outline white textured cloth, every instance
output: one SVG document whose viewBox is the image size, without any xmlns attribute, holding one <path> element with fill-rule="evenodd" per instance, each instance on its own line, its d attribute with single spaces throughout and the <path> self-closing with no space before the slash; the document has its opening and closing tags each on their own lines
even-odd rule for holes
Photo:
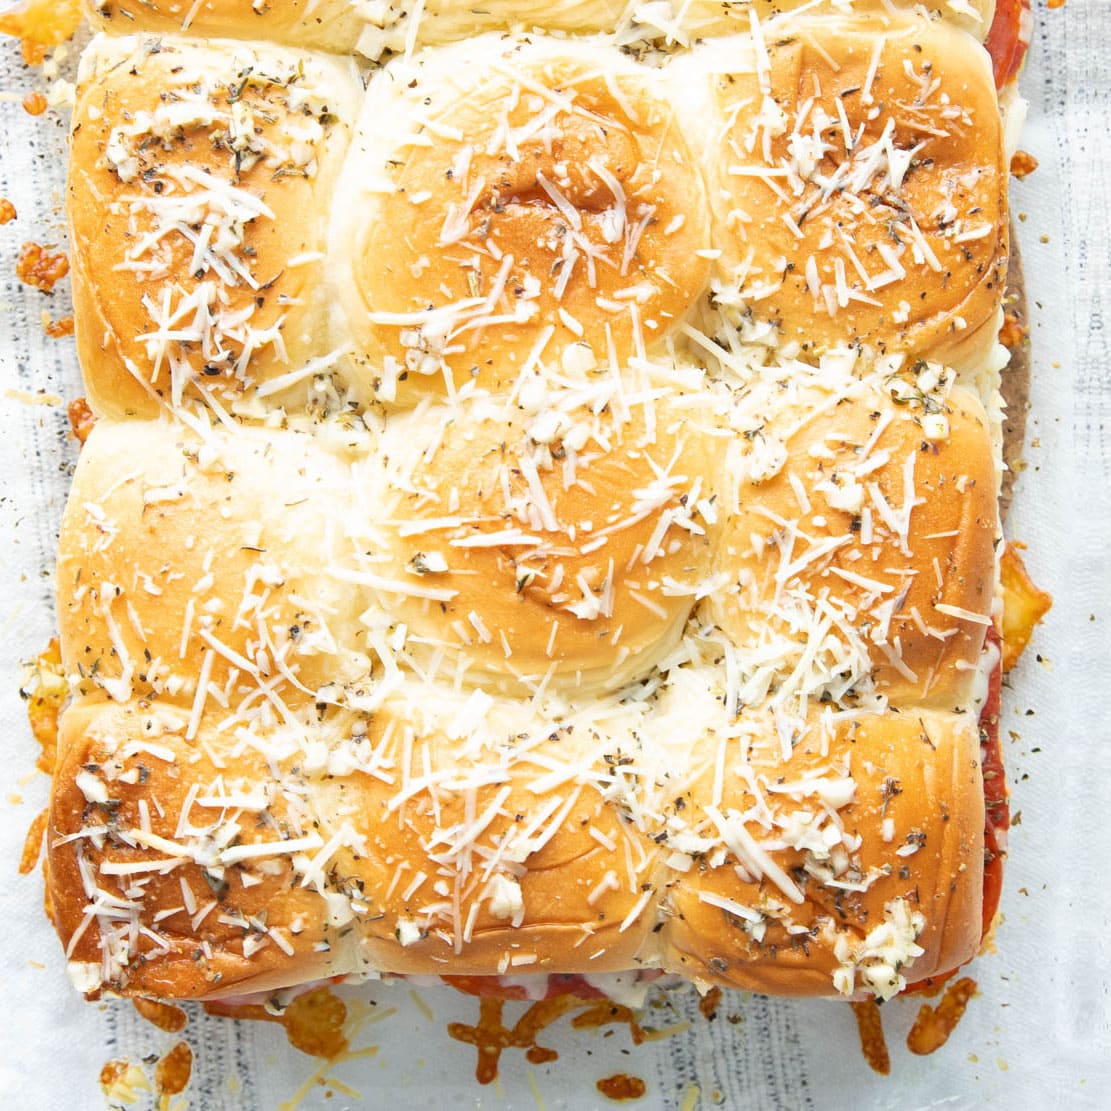
<svg viewBox="0 0 1111 1111">
<path fill-rule="evenodd" d="M 1012 191 L 1030 303 L 1033 374 L 1026 460 L 1007 532 L 1027 543 L 1030 572 L 1055 595 L 1055 606 L 1004 693 L 1003 733 L 1015 818 L 997 950 L 970 968 L 981 989 L 948 1045 L 932 1057 L 914 1058 L 902 1045 L 919 1003 L 897 1000 L 882 1009 L 893 1061 L 890 1078 L 875 1077 L 861 1058 L 853 1017 L 845 1004 L 725 996 L 712 1024 L 699 1016 L 693 991 L 673 993 L 643 1021 L 656 1028 L 690 1020 L 685 1031 L 633 1048 L 627 1030 L 573 1032 L 564 1019 L 539 1039 L 560 1052 L 555 1063 L 531 1066 L 517 1049 L 505 1051 L 499 1083 L 483 1089 L 474 1080 L 475 1052 L 446 1034 L 447 1021 L 476 1022 L 479 1003 L 448 990 L 418 989 L 370 984 L 344 993 L 374 1005 L 353 1046 L 379 1049 L 330 1070 L 343 1086 L 311 1085 L 302 1106 L 589 1107 L 605 1104 L 594 1081 L 621 1071 L 644 1079 L 648 1093 L 635 1107 L 821 1108 L 1105 1106 L 1111 1075 L 1111 962 L 1106 958 L 1111 889 L 1097 876 L 1111 850 L 1108 794 L 1111 789 L 1111 716 L 1098 700 L 1111 660 L 1111 362 L 1105 314 L 1111 311 L 1111 0 L 1072 0 L 1054 12 L 1039 0 L 1032 58 L 1021 84 L 1031 110 L 1021 146 L 1036 155 L 1041 167 Z M 22 67 L 14 42 L 0 43 L 0 194 L 16 203 L 19 219 L 0 228 L 0 531 L 8 542 L 0 572 L 0 722 L 5 743 L 0 800 L 0 982 L 8 1008 L 0 1032 L 0 1105 L 41 1110 L 104 1107 L 97 1076 L 107 1059 L 160 1055 L 177 1039 L 140 1019 L 129 1003 L 85 1006 L 69 987 L 57 942 L 41 911 L 41 879 L 16 875 L 24 833 L 45 802 L 47 782 L 32 773 L 35 751 L 19 696 L 20 664 L 42 649 L 52 632 L 52 552 L 75 451 L 62 405 L 27 403 L 34 392 L 69 400 L 81 393 L 71 341 L 45 337 L 39 316 L 67 314 L 65 289 L 48 298 L 14 280 L 15 254 L 23 241 L 60 242 L 64 122 L 58 112 L 32 120 L 18 102 L 40 77 Z M 276 1108 L 294 1096 L 320 1063 L 288 1048 L 282 1030 L 270 1024 L 225 1022 L 191 1009 L 186 1033 L 197 1059 L 184 1103 L 208 1111 Z M 516 1018 L 524 1004 L 509 1004 L 506 1018 Z M 133 1106 L 155 1105 L 148 1093 Z"/>
</svg>

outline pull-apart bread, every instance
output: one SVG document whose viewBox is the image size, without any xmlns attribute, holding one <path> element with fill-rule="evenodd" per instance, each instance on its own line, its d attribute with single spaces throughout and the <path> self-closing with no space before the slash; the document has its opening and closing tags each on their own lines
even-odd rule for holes
<svg viewBox="0 0 1111 1111">
<path fill-rule="evenodd" d="M 1004 126 L 983 38 L 992 5 L 861 3 L 645 4 L 459 4 L 427 0 L 417 20 L 385 3 L 99 3 L 79 75 L 68 192 L 79 354 L 95 416 L 63 522 L 56 588 L 68 684 L 48 834 L 50 898 L 74 981 L 82 991 L 175 998 L 240 996 L 340 976 L 468 974 L 540 986 L 551 976 L 662 975 L 785 995 L 890 995 L 972 958 L 994 911 L 984 885 L 1002 847 L 981 765 L 996 742 L 1000 321 L 1008 245 Z"/>
</svg>

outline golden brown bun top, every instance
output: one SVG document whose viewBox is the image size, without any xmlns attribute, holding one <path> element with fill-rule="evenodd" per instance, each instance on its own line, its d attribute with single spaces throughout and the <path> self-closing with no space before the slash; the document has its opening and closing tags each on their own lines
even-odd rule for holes
<svg viewBox="0 0 1111 1111">
<path fill-rule="evenodd" d="M 507 38 L 490 35 L 453 48 L 423 52 L 412 66 L 372 83 L 337 201 L 332 250 L 340 267 L 336 283 L 360 361 L 383 369 L 390 399 L 457 391 L 467 383 L 504 388 L 540 358 L 558 360 L 573 345 L 621 362 L 664 340 L 688 311 L 708 277 L 708 230 L 702 181 L 671 107 L 658 95 L 656 74 L 597 44 Z"/>
<path fill-rule="evenodd" d="M 790 362 L 748 382 L 744 405 L 723 385 L 689 372 L 639 396 L 631 390 L 625 420 L 559 407 L 559 390 L 528 417 L 478 397 L 469 405 L 396 414 L 332 447 L 323 428 L 208 430 L 204 437 L 167 422 L 100 422 L 86 445 L 67 514 L 58 569 L 64 657 L 76 698 L 62 728 L 79 793 L 113 811 L 123 782 L 136 813 L 165 811 L 156 841 L 69 841 L 90 820 L 65 772 L 55 793 L 53 882 L 64 937 L 82 920 L 73 868 L 155 875 L 211 864 L 210 842 L 223 836 L 238 864 L 240 817 L 183 843 L 173 808 L 192 791 L 202 799 L 279 792 L 288 816 L 268 805 L 263 839 L 274 847 L 243 850 L 287 860 L 267 895 L 276 915 L 303 913 L 307 891 L 328 957 L 288 954 L 277 940 L 261 965 L 250 931 L 232 936 L 202 933 L 229 991 L 332 973 L 680 968 L 697 978 L 738 984 L 776 982 L 780 942 L 746 951 L 751 967 L 720 974 L 693 910 L 692 942 L 677 924 L 659 932 L 659 916 L 699 895 L 706 867 L 719 869 L 755 837 L 757 859 L 774 862 L 710 895 L 756 907 L 775 937 L 813 931 L 816 955 L 790 987 L 805 994 L 846 986 L 844 970 L 866 959 L 831 916 L 819 891 L 845 882 L 843 872 L 897 874 L 901 847 L 874 808 L 847 810 L 859 822 L 831 874 L 818 869 L 801 908 L 779 900 L 806 851 L 784 842 L 747 801 L 726 806 L 722 775 L 738 775 L 742 784 L 810 778 L 832 769 L 869 797 L 887 780 L 923 776 L 907 826 L 948 848 L 921 857 L 917 889 L 947 891 L 957 830 L 973 858 L 982 787 L 976 760 L 979 674 L 995 526 L 989 448 L 981 407 L 946 375 Z M 878 885 L 868 913 L 889 915 L 931 969 L 967 957 L 977 899 L 975 875 L 922 909 L 889 884 Z M 117 951 L 94 977 L 90 948 L 119 930 L 102 914 L 74 950 L 79 983 L 113 990 L 212 993 L 146 940 Z M 104 762 L 138 733 L 156 746 L 182 746 L 171 802 L 131 767 Z M 144 923 L 162 922 L 175 888 L 151 882 L 135 910 Z M 250 918 L 253 879 L 226 893 L 224 919 Z M 809 601 L 824 632 L 788 646 L 799 636 L 791 605 Z M 858 796 L 831 786 L 825 803 L 838 813 Z M 810 787 L 786 793 L 806 819 Z M 859 539 L 845 515 L 876 519 Z M 861 505 L 847 508 L 853 479 L 862 485 Z M 551 584 L 561 565 L 572 601 Z M 706 827 L 706 815 L 726 814 L 729 828 Z M 937 532 L 953 540 L 942 567 Z"/>
<path fill-rule="evenodd" d="M 396 58 L 371 74 L 360 114 L 354 70 L 324 56 L 229 41 L 99 36 L 83 61 L 74 126 L 69 200 L 78 345 L 93 411 L 118 417 L 202 405 L 259 420 L 280 404 L 295 411 L 353 400 L 399 407 L 484 389 L 512 391 L 544 363 L 573 374 L 657 357 L 760 362 L 771 345 L 816 355 L 852 344 L 940 359 L 973 376 L 992 366 L 1006 249 L 1005 168 L 994 88 L 982 48 L 947 24 L 885 12 L 866 17 L 809 16 L 698 45 L 674 58 L 634 59 L 610 40 L 493 34 Z"/>
<path fill-rule="evenodd" d="M 58 924 L 76 967 L 117 992 L 185 997 L 237 994 L 325 975 L 378 971 L 504 975 L 663 966 L 702 981 L 782 994 L 895 993 L 912 962 L 917 976 L 945 970 L 968 959 L 979 945 L 984 804 L 975 718 L 925 711 L 905 716 L 816 712 L 788 759 L 772 724 L 753 711 L 727 721 L 706 671 L 686 667 L 671 676 L 655 707 L 616 708 L 545 724 L 512 703 L 490 699 L 477 721 L 473 698 L 446 691 L 422 703 L 417 689 L 367 715 L 318 715 L 310 741 L 300 743 L 278 722 L 251 728 L 248 746 L 210 715 L 198 743 L 185 738 L 185 714 L 88 699 L 65 714 L 62 739 L 66 762 L 53 802 L 51 874 Z M 127 916 L 107 901 L 90 917 L 83 875 L 92 870 L 104 892 L 129 891 Z M 629 727 L 651 743 L 629 746 Z M 145 928 L 129 938 L 131 920 Z"/>
<path fill-rule="evenodd" d="M 970 37 L 944 24 L 878 14 L 870 18 L 816 18 L 769 27 L 746 43 L 713 43 L 679 61 L 671 78 L 689 89 L 692 75 L 711 73 L 711 111 L 704 116 L 708 142 L 720 158 L 707 155 L 715 220 L 715 246 L 723 247 L 717 299 L 774 326 L 778 340 L 817 354 L 840 343 L 863 342 L 884 351 L 927 353 L 955 367 L 981 367 L 995 342 L 996 314 L 1007 257 L 1006 169 L 1000 120 L 988 56 Z"/>
<path fill-rule="evenodd" d="M 651 932 L 656 923 L 658 853 L 614 798 L 613 763 L 623 740 L 594 715 L 549 722 L 518 703 L 439 691 L 435 704 L 410 689 L 388 704 L 371 722 L 368 739 L 382 770 L 378 775 L 330 779 L 321 784 L 317 800 L 324 813 L 347 815 L 352 827 L 351 846 L 337 854 L 337 871 L 356 880 L 365 900 L 363 958 L 369 967 L 414 973 L 514 974 L 523 972 L 618 971 L 652 959 Z"/>
<path fill-rule="evenodd" d="M 351 65 L 292 50 L 241 43 L 210 47 L 179 38 L 96 38 L 83 56 L 74 118 L 68 191 L 78 346 L 93 412 L 106 415 L 155 414 L 162 403 L 176 406 L 203 396 L 223 407 L 235 407 L 263 383 L 280 399 L 283 374 L 303 384 L 305 364 L 327 353 L 318 347 L 326 308 L 322 264 L 328 189 L 344 149 L 359 86 Z"/>
<path fill-rule="evenodd" d="M 778 742 L 768 733 L 754 735 L 744 764 L 729 756 L 716 768 L 715 744 L 708 742 L 690 780 L 679 776 L 671 783 L 685 828 L 725 842 L 689 869 L 672 888 L 662 941 L 671 951 L 664 962 L 697 979 L 769 994 L 804 995 L 827 993 L 830 982 L 846 994 L 864 990 L 885 999 L 902 989 L 905 967 L 913 963 L 915 979 L 952 969 L 972 957 L 980 946 L 983 870 L 982 843 L 984 814 L 978 729 L 974 720 L 925 712 L 907 716 L 830 718 L 800 739 L 786 769 Z"/>
<path fill-rule="evenodd" d="M 884 12 L 865 18 L 819 17 L 770 23 L 753 33 L 710 41 L 652 69 L 621 54 L 609 43 L 489 36 L 399 59 L 373 78 L 337 197 L 331 240 L 337 300 L 336 342 L 352 342 L 359 394 L 401 405 L 471 387 L 503 389 L 542 360 L 625 360 L 679 347 L 702 359 L 719 344 L 748 351 L 772 343 L 815 354 L 852 344 L 934 357 L 974 374 L 991 362 L 1006 253 L 1006 170 L 993 80 L 983 51 L 967 34 L 941 23 Z"/>
<path fill-rule="evenodd" d="M 67 943 L 67 955 L 79 986 L 96 992 L 101 982 L 140 995 L 181 999 L 224 994 L 241 981 L 291 983 L 290 967 L 297 968 L 296 980 L 326 975 L 330 958 L 315 948 L 325 933 L 319 895 L 296 885 L 289 854 L 275 850 L 252 856 L 249 846 L 282 838 L 273 836 L 298 821 L 297 799 L 274 780 L 263 756 L 252 750 L 238 753 L 231 768 L 225 756 L 212 756 L 187 737 L 186 714 L 93 698 L 72 706 L 63 717 L 59 741 L 63 757 L 54 781 L 48 866 L 56 925 Z M 99 902 L 100 915 L 90 917 L 89 908 Z"/>
<path fill-rule="evenodd" d="M 756 435 L 734 445 L 741 472 L 739 485 L 730 492 L 738 509 L 726 525 L 717 562 L 729 582 L 714 598 L 716 619 L 738 645 L 745 645 L 760 664 L 746 667 L 748 689 L 739 696 L 745 703 L 760 698 L 770 682 L 771 665 L 804 668 L 791 674 L 797 682 L 820 673 L 816 690 L 837 699 L 875 694 L 902 708 L 920 704 L 952 709 L 968 702 L 987 627 L 992 623 L 994 545 L 999 531 L 989 429 L 981 404 L 962 389 L 941 402 L 924 393 L 919 401 L 899 382 L 899 402 L 883 391 L 865 390 L 842 397 L 817 389 L 798 391 L 807 400 L 768 426 L 758 406 L 745 415 Z"/>
<path fill-rule="evenodd" d="M 583 691 L 599 686 L 617 688 L 652 665 L 674 644 L 709 573 L 713 549 L 712 531 L 695 507 L 704 495 L 709 497 L 717 467 L 706 442 L 710 413 L 662 401 L 613 396 L 609 381 L 601 388 L 525 391 L 519 404 L 508 408 L 485 399 L 459 408 L 433 407 L 389 418 L 381 452 L 387 461 L 381 514 L 370 528 L 368 564 L 384 582 L 376 589 L 387 612 L 405 621 L 412 636 L 480 670 L 471 680 L 522 689 L 549 681 Z"/>
<path fill-rule="evenodd" d="M 81 694 L 101 689 L 120 702 L 152 695 L 189 709 L 195 701 L 199 674 L 222 689 L 233 671 L 292 676 L 302 688 L 298 701 L 365 664 L 347 658 L 358 650 L 359 587 L 320 572 L 348 549 L 341 522 L 347 503 L 344 465 L 303 438 L 290 433 L 277 441 L 260 429 L 204 442 L 181 427 L 157 422 L 98 423 L 86 444 L 66 513 L 58 563 L 59 621 L 63 652 Z"/>
</svg>

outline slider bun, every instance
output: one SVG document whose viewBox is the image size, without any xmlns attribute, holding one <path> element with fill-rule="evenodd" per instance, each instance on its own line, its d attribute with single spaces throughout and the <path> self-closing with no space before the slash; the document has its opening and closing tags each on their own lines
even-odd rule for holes
<svg viewBox="0 0 1111 1111">
<path fill-rule="evenodd" d="M 570 345 L 586 344 L 596 360 L 618 361 L 661 342 L 682 318 L 704 286 L 709 263 L 694 253 L 709 246 L 704 186 L 673 110 L 657 93 L 655 75 L 612 48 L 586 42 L 515 39 L 489 35 L 456 47 L 422 53 L 408 66 L 400 58 L 372 79 L 337 200 L 332 228 L 333 282 L 367 385 L 383 401 L 406 401 L 475 383 L 487 387 L 509 384 L 540 355 L 555 362 Z"/>
<path fill-rule="evenodd" d="M 993 601 L 994 547 L 999 528 L 988 421 L 979 402 L 967 390 L 954 390 L 944 402 L 896 404 L 887 389 L 862 387 L 856 396 L 838 399 L 820 393 L 770 432 L 752 438 L 750 455 L 741 454 L 734 512 L 724 525 L 716 566 L 728 575 L 731 586 L 714 597 L 715 619 L 738 648 L 773 659 L 784 653 L 784 674 L 821 641 L 810 666 L 829 672 L 829 693 L 838 699 L 862 679 L 896 706 L 957 707 L 970 698 Z M 780 468 L 769 478 L 752 459 L 758 452 L 773 455 Z M 961 613 L 980 615 L 981 621 L 967 620 Z M 914 503 L 907 515 L 908 493 Z"/>
<path fill-rule="evenodd" d="M 156 694 L 179 706 L 191 707 L 207 655 L 210 682 L 224 692 L 234 670 L 248 683 L 244 659 L 264 677 L 294 677 L 293 696 L 314 697 L 318 688 L 358 670 L 358 587 L 322 573 L 343 552 L 341 466 L 308 436 L 242 427 L 233 437 L 215 433 L 203 442 L 179 425 L 133 421 L 117 424 L 101 420 L 83 448 L 62 528 L 56 579 L 62 652 L 67 672 L 82 694 L 101 688 L 122 700 Z"/>
<path fill-rule="evenodd" d="M 415 974 L 500 974 L 625 970 L 636 966 L 655 922 L 657 896 L 642 898 L 653 886 L 655 848 L 624 820 L 600 788 L 620 750 L 620 741 L 584 724 L 547 725 L 513 703 L 486 700 L 482 725 L 464 741 L 457 732 L 475 708 L 468 696 L 437 690 L 435 702 L 414 689 L 373 717 L 367 742 L 384 774 L 326 778 L 317 785 L 317 808 L 325 814 L 348 817 L 358 848 L 341 848 L 331 866 L 333 880 L 364 894 L 362 955 L 370 967 Z"/>
<path fill-rule="evenodd" d="M 746 825 L 761 840 L 786 847 L 768 849 L 771 859 L 803 899 L 796 904 L 773 880 L 749 874 L 735 852 L 698 862 L 672 885 L 662 938 L 665 967 L 704 982 L 776 995 L 831 995 L 841 965 L 857 966 L 849 990 L 871 985 L 885 997 L 897 987 L 898 968 L 882 967 L 900 949 L 881 934 L 864 940 L 886 922 L 899 937 L 910 914 L 925 916 L 916 944 L 925 951 L 913 961 L 914 980 L 949 971 L 974 956 L 981 941 L 984 799 L 977 724 L 973 716 L 924 712 L 904 715 L 862 716 L 823 726 L 816 716 L 785 766 L 773 733 L 758 734 L 747 757 L 748 771 L 759 785 L 767 811 L 738 772 L 745 763 L 738 747 L 726 753 L 718 811 L 727 820 L 736 813 L 767 813 L 774 826 L 761 835 L 753 820 Z M 714 802 L 714 746 L 706 745 L 690 779 L 683 819 L 693 831 L 713 824 L 706 811 Z M 836 858 L 843 845 L 829 846 L 813 832 L 824 823 L 827 830 L 862 839 L 854 868 L 841 872 Z M 762 915 L 763 933 L 747 928 L 739 912 L 721 908 L 721 899 Z M 856 784 L 849 803 L 837 796 L 847 775 Z M 871 881 L 865 892 L 836 887 L 834 883 Z M 829 782 L 829 796 L 805 784 L 810 778 Z M 829 755 L 822 755 L 822 730 L 826 733 Z M 774 794 L 776 785 L 797 789 Z"/>
<path fill-rule="evenodd" d="M 162 34 L 185 32 L 200 39 L 223 38 L 271 40 L 306 48 L 349 53 L 354 47 L 364 23 L 354 0 L 267 0 L 261 4 L 245 0 L 144 0 L 97 0 L 89 5 L 93 26 L 107 32 L 154 32 Z"/>
<path fill-rule="evenodd" d="M 327 307 L 322 264 L 331 181 L 339 167 L 361 87 L 352 64 L 288 49 L 242 43 L 98 36 L 82 55 L 72 133 L 68 194 L 77 343 L 91 408 L 100 416 L 155 415 L 161 403 L 191 400 L 204 391 L 223 406 L 237 406 L 259 383 L 271 382 L 324 353 L 318 345 Z"/>
<path fill-rule="evenodd" d="M 329 956 L 314 951 L 326 925 L 319 894 L 297 885 L 288 855 L 278 853 L 221 867 L 213 858 L 221 847 L 278 839 L 275 832 L 289 828 L 288 802 L 262 756 L 249 748 L 237 752 L 233 762 L 216 764 L 204 749 L 185 739 L 187 713 L 140 700 L 119 706 L 98 695 L 73 703 L 61 717 L 58 764 L 51 801 L 48 839 L 48 881 L 55 922 L 77 984 L 104 982 L 111 992 L 167 998 L 197 998 L 294 984 L 326 974 Z M 208 867 L 137 840 L 147 828 L 156 837 L 211 853 L 214 862 Z M 222 808 L 211 799 L 245 794 L 259 796 L 254 806 Z M 100 913 L 89 915 L 89 901 L 97 902 Z"/>
<path fill-rule="evenodd" d="M 576 404 L 560 407 L 558 394 L 543 395 L 548 407 L 532 414 L 480 402 L 461 410 L 421 411 L 394 421 L 381 453 L 398 467 L 390 477 L 385 522 L 378 530 L 380 573 L 388 582 L 378 593 L 383 609 L 406 624 L 412 635 L 471 667 L 470 681 L 515 686 L 517 678 L 532 686 L 546 678 L 581 689 L 596 685 L 614 688 L 643 673 L 674 644 L 710 567 L 712 535 L 694 509 L 699 491 L 708 492 L 711 458 L 700 415 L 654 402 L 615 417 L 620 397 L 597 416 L 589 404 Z M 394 592 L 400 579 L 400 590 L 427 591 L 427 597 Z"/>
<path fill-rule="evenodd" d="M 711 75 L 710 101 L 703 126 L 707 146 L 698 159 L 710 167 L 715 246 L 725 249 L 719 263 L 717 300 L 737 317 L 772 323 L 780 340 L 817 355 L 836 345 L 863 343 L 881 351 L 904 351 L 975 370 L 986 364 L 994 346 L 1008 249 L 1007 174 L 1000 118 L 988 56 L 970 36 L 942 23 L 879 12 L 871 17 L 810 17 L 769 25 L 763 34 L 764 63 L 759 39 L 724 40 L 696 49 L 673 68 L 671 85 L 690 87 L 692 75 Z"/>
</svg>

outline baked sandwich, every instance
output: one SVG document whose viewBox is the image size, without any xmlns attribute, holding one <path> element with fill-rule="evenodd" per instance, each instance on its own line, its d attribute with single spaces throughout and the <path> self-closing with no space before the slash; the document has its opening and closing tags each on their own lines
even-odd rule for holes
<svg viewBox="0 0 1111 1111">
<path fill-rule="evenodd" d="M 1007 128 L 986 50 L 991 3 L 623 4 L 464 4 L 430 0 L 412 17 L 384 3 L 99 3 L 78 79 L 68 190 L 78 350 L 96 426 L 84 447 L 63 523 L 56 586 L 67 683 L 48 832 L 50 901 L 75 985 L 85 994 L 224 999 L 331 979 L 416 975 L 592 986 L 665 975 L 766 993 L 887 997 L 969 961 L 993 918 L 1007 817 L 998 750 L 1002 313 L 1007 257 Z"/>
</svg>

